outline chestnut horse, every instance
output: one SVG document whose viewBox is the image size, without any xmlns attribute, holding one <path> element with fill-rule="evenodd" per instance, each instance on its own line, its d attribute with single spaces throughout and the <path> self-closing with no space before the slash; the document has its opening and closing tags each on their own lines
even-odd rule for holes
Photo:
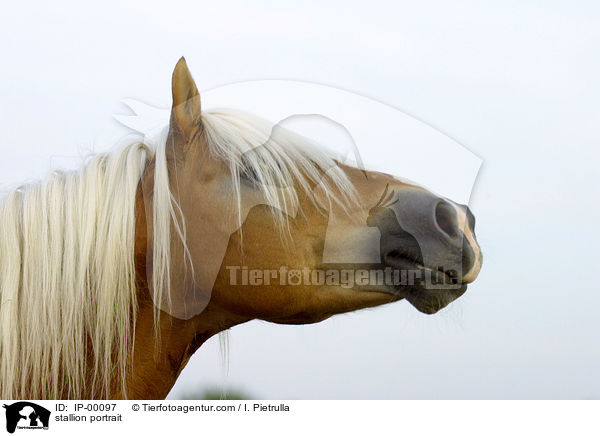
<svg viewBox="0 0 600 436">
<path fill-rule="evenodd" d="M 481 252 L 474 235 L 474 219 L 468 208 L 436 195 L 419 186 L 399 178 L 346 165 L 303 138 L 250 115 L 230 110 L 201 112 L 200 95 L 182 57 L 174 70 L 172 82 L 173 103 L 170 122 L 156 143 L 135 142 L 110 153 L 92 156 L 78 171 L 54 171 L 42 182 L 23 185 L 7 194 L 0 205 L 0 395 L 6 399 L 164 399 L 194 352 L 210 337 L 254 318 L 284 324 L 316 323 L 333 315 L 405 299 L 423 313 L 435 313 L 463 294 L 481 268 Z"/>
</svg>

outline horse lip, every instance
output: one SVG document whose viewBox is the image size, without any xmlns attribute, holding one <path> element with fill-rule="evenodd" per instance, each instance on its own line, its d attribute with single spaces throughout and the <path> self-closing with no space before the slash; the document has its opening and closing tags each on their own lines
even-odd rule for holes
<svg viewBox="0 0 600 436">
<path fill-rule="evenodd" d="M 461 286 L 465 284 L 466 283 L 462 281 L 462 279 L 457 280 L 450 276 L 446 271 L 442 270 L 435 270 L 418 263 L 414 263 L 416 267 L 424 271 L 428 271 L 436 274 L 442 272 L 447 279 L 452 283 L 454 279 L 457 283 L 453 283 L 453 286 Z"/>
<path fill-rule="evenodd" d="M 470 282 L 463 281 L 462 278 L 457 280 L 449 275 L 446 271 L 442 270 L 435 270 L 429 267 L 428 267 L 417 261 L 401 254 L 397 257 L 401 262 L 399 263 L 405 263 L 410 269 L 410 267 L 419 269 L 423 271 L 427 271 L 434 274 L 443 273 L 446 279 L 451 283 L 455 280 L 457 281 L 451 285 L 454 287 L 461 287 L 465 285 Z M 403 264 L 401 268 L 398 268 L 398 264 L 395 265 L 390 262 L 384 261 L 384 264 L 389 267 L 397 269 L 408 269 Z M 400 287 L 403 285 L 399 285 Z M 396 288 L 396 286 L 393 287 Z"/>
<path fill-rule="evenodd" d="M 405 299 L 419 311 L 426 314 L 433 314 L 439 311 L 464 294 L 467 289 L 467 283 L 460 280 L 450 288 L 428 289 L 421 282 L 413 286 L 407 285 L 398 285 L 386 286 L 388 292 L 401 297 Z M 417 268 L 423 271 L 429 271 L 433 273 L 438 273 L 443 271 L 437 271 L 425 266 L 421 263 L 403 256 L 399 256 L 395 259 L 399 260 L 394 266 L 387 262 L 384 265 L 399 269 Z M 445 272 L 443 272 L 448 280 L 451 282 L 452 278 Z"/>
</svg>

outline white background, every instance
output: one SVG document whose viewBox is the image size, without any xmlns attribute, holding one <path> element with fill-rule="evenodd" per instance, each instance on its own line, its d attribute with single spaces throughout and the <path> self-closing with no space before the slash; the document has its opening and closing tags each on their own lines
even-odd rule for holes
<svg viewBox="0 0 600 436">
<path fill-rule="evenodd" d="M 51 165 L 63 165 L 83 149 L 107 150 L 123 132 L 110 115 L 123 110 L 117 101 L 128 96 L 166 107 L 170 99 L 170 74 L 178 58 L 184 54 L 201 90 L 252 79 L 304 80 L 346 89 L 398 107 L 451 135 L 484 160 L 471 200 L 485 261 L 480 278 L 459 301 L 435 316 L 423 316 L 405 302 L 333 318 L 318 325 L 285 327 L 255 321 L 231 330 L 228 377 L 220 362 L 217 337 L 212 339 L 193 357 L 170 396 L 174 398 L 197 388 L 225 383 L 256 398 L 358 399 L 443 398 L 596 398 L 600 397 L 599 302 L 597 278 L 599 198 L 598 165 L 600 75 L 598 5 L 590 1 L 510 1 L 494 4 L 474 1 L 366 2 L 204 2 L 104 1 L 96 5 L 74 2 L 4 2 L 0 19 L 0 107 L 0 182 L 10 183 L 43 175 Z"/>
</svg>

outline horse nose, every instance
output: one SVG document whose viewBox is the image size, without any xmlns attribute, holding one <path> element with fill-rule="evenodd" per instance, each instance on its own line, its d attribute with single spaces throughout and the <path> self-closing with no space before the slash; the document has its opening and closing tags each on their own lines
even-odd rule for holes
<svg viewBox="0 0 600 436">
<path fill-rule="evenodd" d="M 444 200 L 441 200 L 436 203 L 434 210 L 434 221 L 439 230 L 449 237 L 454 239 L 462 236 L 464 231 L 467 230 L 474 231 L 475 220 L 474 216 L 468 206 L 457 204 L 455 206 Z M 457 208 L 460 209 L 460 218 L 457 212 Z"/>
<path fill-rule="evenodd" d="M 434 221 L 440 231 L 453 239 L 459 236 L 459 223 L 457 213 L 455 208 L 443 199 L 436 204 L 434 211 Z"/>
<path fill-rule="evenodd" d="M 398 195 L 398 200 L 388 207 L 377 207 L 370 211 L 367 226 L 378 227 L 380 234 L 380 254 L 382 263 L 395 268 L 406 268 L 410 265 L 420 265 L 428 270 L 435 271 L 441 270 L 450 271 L 463 283 L 469 283 L 476 278 L 481 266 L 481 253 L 474 234 L 475 219 L 467 206 L 458 204 L 430 193 L 414 189 L 414 191 L 407 190 Z"/>
<path fill-rule="evenodd" d="M 473 246 L 471 245 L 466 237 L 465 232 L 474 232 L 474 217 L 467 205 L 457 205 L 457 208 L 445 200 L 441 200 L 436 203 L 434 210 L 434 222 L 440 232 L 444 235 L 462 246 L 461 251 L 461 263 L 463 273 L 468 282 L 467 273 L 472 270 L 477 261 L 477 255 Z M 461 218 L 456 208 L 460 209 Z"/>
</svg>

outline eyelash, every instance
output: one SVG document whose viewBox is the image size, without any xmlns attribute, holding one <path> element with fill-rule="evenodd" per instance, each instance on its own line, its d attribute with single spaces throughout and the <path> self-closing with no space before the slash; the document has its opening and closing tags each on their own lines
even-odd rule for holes
<svg viewBox="0 0 600 436">
<path fill-rule="evenodd" d="M 240 178 L 250 184 L 255 185 L 259 184 L 260 183 L 256 173 L 253 168 L 244 167 L 240 173 Z"/>
</svg>

